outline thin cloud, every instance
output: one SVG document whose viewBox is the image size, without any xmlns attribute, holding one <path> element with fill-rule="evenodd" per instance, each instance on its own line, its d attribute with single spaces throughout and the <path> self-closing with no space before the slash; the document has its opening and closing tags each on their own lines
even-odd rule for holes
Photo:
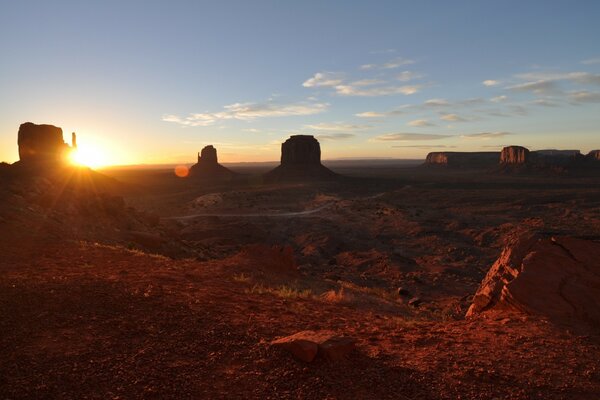
<svg viewBox="0 0 600 400">
<path fill-rule="evenodd" d="M 461 135 L 461 138 L 472 139 L 490 139 L 504 137 L 510 135 L 512 135 L 512 133 L 506 132 L 481 132 L 483 133 L 478 133 Z"/>
<path fill-rule="evenodd" d="M 496 86 L 500 84 L 500 81 L 494 80 L 485 80 L 481 83 L 484 85 L 489 87 L 494 86 Z"/>
<path fill-rule="evenodd" d="M 569 81 L 580 84 L 593 84 L 600 85 L 600 74 L 596 74 L 585 72 L 570 72 L 566 73 L 540 72 L 533 72 L 531 73 L 527 73 L 515 75 L 520 79 L 528 81 Z"/>
<path fill-rule="evenodd" d="M 538 99 L 534 101 L 533 100 L 532 104 L 547 107 L 557 107 L 560 105 L 555 102 L 545 99 Z"/>
<path fill-rule="evenodd" d="M 355 116 L 362 118 L 379 118 L 384 117 L 388 114 L 380 112 L 366 111 L 368 112 L 364 112 L 355 114 Z"/>
<path fill-rule="evenodd" d="M 427 120 L 423 119 L 416 119 L 418 120 L 414 120 L 407 123 L 407 125 L 414 127 L 423 127 L 434 126 L 436 125 L 432 123 Z"/>
<path fill-rule="evenodd" d="M 223 111 L 211 113 L 193 113 L 185 117 L 169 114 L 162 116 L 162 121 L 177 123 L 184 126 L 209 126 L 224 120 L 252 120 L 260 118 L 270 117 L 296 116 L 317 114 L 323 112 L 328 108 L 329 104 L 325 103 L 318 103 L 302 102 L 286 104 L 268 102 L 266 103 L 236 103 L 225 106 Z"/>
<path fill-rule="evenodd" d="M 334 74 L 327 72 L 318 72 L 314 76 L 303 82 L 302 86 L 307 87 L 333 87 L 342 83 L 342 80 Z"/>
<path fill-rule="evenodd" d="M 445 114 L 440 117 L 442 120 L 450 122 L 465 122 L 468 120 L 467 119 L 456 114 Z"/>
<path fill-rule="evenodd" d="M 347 131 L 364 130 L 372 127 L 369 125 L 360 125 L 337 123 L 319 123 L 317 124 L 307 125 L 303 126 L 308 129 L 323 131 Z"/>
<path fill-rule="evenodd" d="M 374 140 L 379 141 L 406 141 L 429 140 L 437 140 L 444 139 L 452 137 L 452 135 L 434 134 L 407 133 L 389 133 L 391 134 L 386 134 L 375 137 Z"/>
<path fill-rule="evenodd" d="M 490 99 L 490 101 L 497 103 L 505 101 L 509 98 L 508 97 L 504 95 L 499 95 L 501 96 L 497 96 Z"/>
<path fill-rule="evenodd" d="M 458 146 L 440 145 L 393 145 L 392 148 L 413 148 L 424 149 L 445 148 L 455 148 Z"/>
<path fill-rule="evenodd" d="M 506 89 L 510 90 L 514 92 L 531 92 L 535 94 L 539 94 L 556 93 L 560 92 L 560 91 L 555 81 L 551 80 L 540 80 L 532 82 L 527 82 L 507 87 Z"/>
<path fill-rule="evenodd" d="M 395 69 L 404 66 L 414 64 L 415 62 L 414 60 L 402 58 L 398 58 L 382 64 L 364 64 L 359 67 L 360 70 L 387 69 Z"/>
<path fill-rule="evenodd" d="M 449 106 L 450 104 L 447 100 L 438 98 L 434 98 L 436 99 L 430 99 L 425 101 L 424 104 L 425 106 L 432 107 L 436 107 Z"/>
<path fill-rule="evenodd" d="M 354 137 L 357 135 L 350 133 L 331 133 L 333 134 L 318 135 L 317 138 L 319 140 L 332 141 L 349 139 Z"/>
<path fill-rule="evenodd" d="M 347 84 L 349 85 L 341 85 L 335 86 L 336 94 L 343 96 L 355 96 L 368 97 L 385 96 L 401 94 L 406 95 L 411 95 L 416 93 L 420 90 L 421 86 L 417 85 L 409 86 L 388 86 L 369 88 L 363 88 Z"/>
<path fill-rule="evenodd" d="M 568 99 L 575 103 L 600 103 L 600 93 L 583 90 L 584 91 L 576 91 L 568 93 Z"/>
<path fill-rule="evenodd" d="M 600 57 L 598 58 L 594 58 L 581 61 L 582 64 L 587 65 L 600 64 Z"/>
<path fill-rule="evenodd" d="M 422 75 L 418 73 L 410 71 L 403 71 L 395 78 L 398 80 L 402 82 L 407 82 L 413 80 L 418 79 L 422 77 Z"/>
</svg>

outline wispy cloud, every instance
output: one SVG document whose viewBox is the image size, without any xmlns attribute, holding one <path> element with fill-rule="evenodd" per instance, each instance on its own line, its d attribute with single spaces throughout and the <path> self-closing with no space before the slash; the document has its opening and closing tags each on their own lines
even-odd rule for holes
<svg viewBox="0 0 600 400">
<path fill-rule="evenodd" d="M 490 99 L 490 101 L 497 103 L 502 102 L 507 100 L 509 98 L 505 95 L 499 95 L 501 96 L 497 96 Z"/>
<path fill-rule="evenodd" d="M 481 83 L 484 85 L 489 87 L 494 86 L 496 86 L 500 84 L 500 81 L 494 80 L 485 80 Z"/>
<path fill-rule="evenodd" d="M 461 135 L 461 138 L 472 139 L 490 139 L 508 136 L 508 135 L 512 135 L 512 133 L 506 132 L 481 132 L 483 133 L 479 133 L 467 134 Z"/>
<path fill-rule="evenodd" d="M 418 79 L 424 76 L 420 74 L 412 71 L 404 71 L 397 75 L 396 79 L 402 82 L 406 82 L 417 79 Z"/>
<path fill-rule="evenodd" d="M 600 93 L 596 92 L 592 92 L 584 90 L 580 91 L 575 91 L 568 93 L 568 99 L 575 103 L 600 103 Z"/>
<path fill-rule="evenodd" d="M 420 85 L 403 86 L 383 86 L 379 87 L 365 88 L 349 84 L 347 85 L 341 85 L 335 86 L 336 94 L 343 96 L 360 96 L 365 97 L 386 96 L 399 94 L 410 95 L 417 93 L 421 87 Z"/>
<path fill-rule="evenodd" d="M 260 118 L 270 117 L 296 116 L 317 114 L 323 112 L 328 108 L 329 104 L 325 103 L 303 102 L 284 104 L 269 102 L 265 103 L 235 103 L 230 105 L 224 106 L 222 111 L 218 112 L 194 113 L 185 117 L 169 114 L 162 117 L 162 121 L 177 123 L 184 126 L 209 126 L 224 120 L 252 120 Z"/>
<path fill-rule="evenodd" d="M 600 57 L 596 58 L 593 58 L 581 61 L 582 64 L 587 65 L 600 64 Z"/>
<path fill-rule="evenodd" d="M 301 84 L 305 87 L 332 87 L 341 84 L 342 82 L 341 78 L 336 74 L 328 72 L 320 72 L 311 77 Z"/>
<path fill-rule="evenodd" d="M 532 72 L 530 73 L 526 73 L 515 75 L 520 79 L 528 81 L 569 81 L 580 84 L 596 84 L 600 85 L 600 74 L 596 74 L 585 72 L 570 72 L 566 73 L 544 72 Z"/>
<path fill-rule="evenodd" d="M 506 89 L 510 90 L 514 92 L 531 92 L 539 95 L 555 93 L 560 93 L 560 90 L 557 85 L 555 81 L 549 80 L 540 80 L 532 82 L 527 82 L 507 87 Z"/>
<path fill-rule="evenodd" d="M 307 125 L 305 125 L 304 128 L 309 129 L 321 131 L 332 131 L 330 132 L 339 131 L 349 131 L 364 130 L 372 127 L 369 125 L 343 124 L 345 123 L 328 123 L 324 122 L 322 123 Z"/>
<path fill-rule="evenodd" d="M 559 104 L 553 101 L 546 99 L 537 99 L 532 102 L 532 104 L 547 107 L 558 107 L 559 105 Z"/>
<path fill-rule="evenodd" d="M 392 148 L 412 148 L 425 149 L 446 148 L 455 148 L 458 146 L 442 145 L 393 145 Z"/>
<path fill-rule="evenodd" d="M 333 133 L 329 134 L 319 135 L 317 137 L 318 140 L 330 141 L 343 140 L 352 138 L 356 136 L 355 134 L 349 133 Z"/>
<path fill-rule="evenodd" d="M 430 107 L 438 107 L 449 106 L 450 104 L 447 100 L 438 98 L 434 98 L 436 99 L 430 99 L 425 101 L 424 104 L 425 106 Z"/>
<path fill-rule="evenodd" d="M 366 111 L 368 112 L 363 112 L 355 114 L 355 116 L 362 118 L 379 118 L 384 117 L 388 114 L 386 113 L 370 111 Z"/>
<path fill-rule="evenodd" d="M 403 58 L 396 58 L 392 60 L 382 64 L 364 64 L 359 67 L 359 69 L 364 70 L 381 69 L 385 70 L 386 69 L 395 69 L 404 66 L 414 64 L 415 62 L 414 60 Z"/>
<path fill-rule="evenodd" d="M 444 139 L 452 137 L 452 135 L 434 134 L 408 133 L 390 133 L 375 137 L 374 140 L 379 141 L 406 141 L 429 140 L 437 140 Z"/>
<path fill-rule="evenodd" d="M 452 122 L 465 122 L 468 120 L 467 119 L 456 114 L 445 114 L 440 117 L 440 118 L 445 121 Z"/>
<path fill-rule="evenodd" d="M 416 119 L 418 120 L 414 120 L 407 123 L 407 125 L 414 127 L 424 127 L 432 126 L 436 125 L 434 124 L 429 121 L 425 119 Z"/>
</svg>

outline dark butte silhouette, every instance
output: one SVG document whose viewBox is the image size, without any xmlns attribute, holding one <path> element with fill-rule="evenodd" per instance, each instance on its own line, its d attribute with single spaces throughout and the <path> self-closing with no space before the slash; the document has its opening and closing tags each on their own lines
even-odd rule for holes
<svg viewBox="0 0 600 400">
<path fill-rule="evenodd" d="M 192 178 L 206 180 L 231 180 L 236 174 L 232 171 L 218 163 L 217 151 L 212 144 L 204 147 L 198 155 L 197 163 L 190 168 L 190 177 Z"/>
<path fill-rule="evenodd" d="M 282 144 L 281 149 L 281 165 L 265 174 L 265 180 L 269 182 L 303 181 L 336 179 L 339 176 L 321 164 L 321 152 L 319 143 L 312 135 L 293 135 Z"/>
<path fill-rule="evenodd" d="M 69 154 L 76 146 L 76 139 L 73 133 L 73 147 L 71 147 L 63 141 L 63 132 L 61 128 L 53 125 L 43 124 L 39 125 L 29 122 L 27 122 L 20 125 L 18 133 L 18 142 L 20 162 L 27 165 L 42 164 L 56 164 L 65 163 Z"/>
</svg>

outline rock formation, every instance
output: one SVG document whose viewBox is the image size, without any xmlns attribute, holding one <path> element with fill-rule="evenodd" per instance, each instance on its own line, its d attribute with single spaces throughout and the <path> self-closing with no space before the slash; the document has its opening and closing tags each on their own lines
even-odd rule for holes
<svg viewBox="0 0 600 400">
<path fill-rule="evenodd" d="M 591 150 L 586 156 L 589 160 L 596 161 L 600 162 L 600 150 Z"/>
<path fill-rule="evenodd" d="M 509 146 L 503 148 L 500 154 L 500 164 L 516 164 L 518 165 L 527 163 L 529 156 L 530 152 L 527 148 L 520 146 Z"/>
<path fill-rule="evenodd" d="M 338 176 L 320 163 L 321 152 L 319 143 L 313 136 L 307 135 L 293 135 L 283 143 L 281 149 L 281 165 L 264 175 L 265 179 L 269 181 L 320 180 L 334 179 Z"/>
<path fill-rule="evenodd" d="M 558 323 L 567 324 L 583 324 L 600 329 L 600 243 L 592 241 L 566 237 L 544 238 L 530 234 L 511 239 L 482 282 L 467 313 L 467 317 L 486 312 L 494 312 L 498 313 L 515 312 L 541 316 Z"/>
<path fill-rule="evenodd" d="M 461 168 L 490 168 L 495 166 L 498 162 L 499 152 L 432 152 L 427 155 L 425 165 L 443 166 Z"/>
<path fill-rule="evenodd" d="M 356 340 L 352 337 L 339 335 L 332 331 L 325 330 L 321 331 L 302 331 L 292 335 L 275 340 L 271 342 L 271 346 L 284 349 L 291 353 L 296 358 L 305 362 L 312 362 L 318 355 L 329 361 L 338 361 L 343 359 L 355 349 L 355 344 Z"/>
<path fill-rule="evenodd" d="M 209 145 L 204 147 L 198 155 L 197 163 L 190 168 L 190 177 L 199 179 L 210 180 L 227 180 L 231 179 L 235 176 L 234 172 L 223 166 L 218 163 L 217 152 L 216 147 Z"/>
<path fill-rule="evenodd" d="M 39 164 L 47 164 L 60 163 L 65 161 L 71 149 L 63 140 L 63 133 L 61 128 L 51 125 L 38 125 L 28 122 L 20 125 L 18 133 L 19 159 L 21 163 L 26 165 Z"/>
</svg>

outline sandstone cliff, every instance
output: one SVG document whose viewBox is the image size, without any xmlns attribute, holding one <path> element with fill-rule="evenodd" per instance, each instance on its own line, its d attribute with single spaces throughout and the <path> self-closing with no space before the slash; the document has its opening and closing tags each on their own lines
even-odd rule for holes
<svg viewBox="0 0 600 400">
<path fill-rule="evenodd" d="M 235 176 L 234 172 L 223 166 L 218 163 L 217 151 L 212 144 L 204 147 L 198 157 L 197 163 L 190 168 L 190 177 L 205 180 L 227 180 L 231 179 Z"/>
<path fill-rule="evenodd" d="M 499 152 L 432 152 L 427 155 L 425 165 L 432 165 L 461 168 L 492 168 L 498 163 Z"/>
</svg>

